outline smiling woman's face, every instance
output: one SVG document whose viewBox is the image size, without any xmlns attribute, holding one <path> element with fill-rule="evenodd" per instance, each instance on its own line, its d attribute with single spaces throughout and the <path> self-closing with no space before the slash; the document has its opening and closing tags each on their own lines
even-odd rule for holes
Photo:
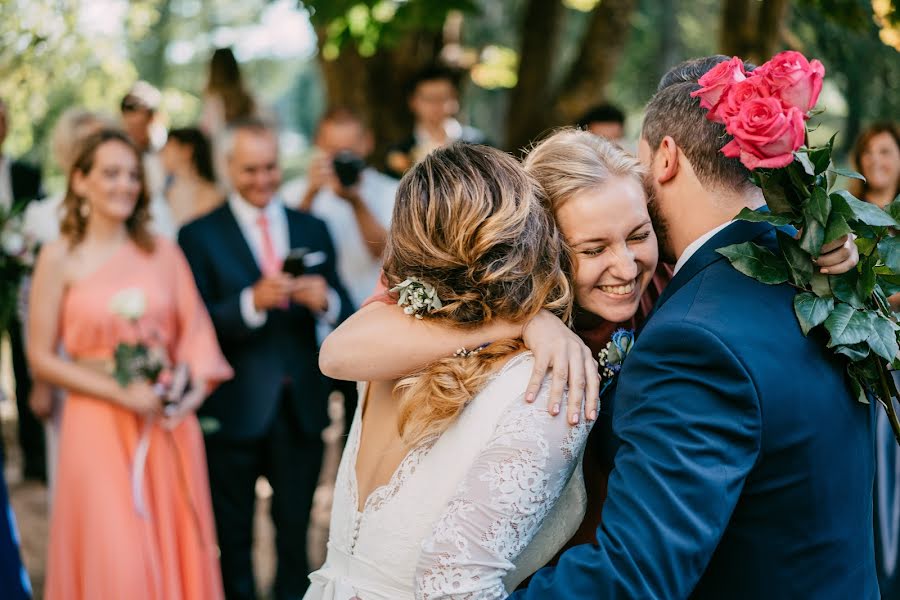
<svg viewBox="0 0 900 600">
<path fill-rule="evenodd" d="M 613 177 L 600 186 L 582 190 L 564 202 L 556 212 L 556 218 L 560 228 L 576 257 L 575 290 L 576 301 L 581 309 L 614 323 L 626 321 L 633 317 L 639 307 L 641 297 L 648 287 L 658 262 L 657 242 L 646 206 L 646 199 L 643 188 L 634 177 Z"/>
</svg>

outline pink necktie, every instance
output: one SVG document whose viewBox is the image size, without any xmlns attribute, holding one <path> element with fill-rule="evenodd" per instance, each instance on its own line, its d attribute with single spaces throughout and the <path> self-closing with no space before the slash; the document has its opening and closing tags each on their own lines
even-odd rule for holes
<svg viewBox="0 0 900 600">
<path fill-rule="evenodd" d="M 262 238 L 261 259 L 261 272 L 266 276 L 272 276 L 277 274 L 281 271 L 282 265 L 282 261 L 277 257 L 270 233 L 267 217 L 262 212 L 257 219 L 257 223 L 260 228 Z"/>
</svg>

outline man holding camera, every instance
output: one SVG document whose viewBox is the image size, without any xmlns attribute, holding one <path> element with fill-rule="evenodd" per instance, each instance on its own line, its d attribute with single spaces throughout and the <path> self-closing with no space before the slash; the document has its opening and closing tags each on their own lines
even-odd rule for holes
<svg viewBox="0 0 900 600">
<path fill-rule="evenodd" d="M 273 490 L 272 507 L 278 563 L 273 599 L 300 599 L 308 586 L 307 529 L 323 456 L 322 430 L 330 423 L 326 404 L 331 385 L 318 369 L 316 323 L 324 319 L 335 325 L 353 309 L 337 275 L 333 246 L 325 224 L 313 216 L 285 208 L 276 195 L 281 182 L 276 132 L 263 122 L 249 121 L 233 124 L 221 142 L 233 191 L 223 206 L 183 227 L 178 238 L 212 319 L 223 352 L 236 375 L 213 392 L 198 413 L 204 433 L 226 598 L 230 600 L 256 599 L 251 557 L 256 480 L 265 475 Z"/>
<path fill-rule="evenodd" d="M 309 212 L 325 221 L 336 244 L 339 276 L 346 285 L 352 300 L 357 307 L 372 294 L 380 277 L 382 256 L 398 184 L 395 180 L 366 165 L 365 160 L 374 148 L 373 136 L 359 116 L 347 109 L 338 108 L 327 111 L 320 121 L 315 138 L 316 154 L 309 166 L 307 178 L 295 180 L 284 186 L 283 195 L 289 201 L 299 202 L 297 208 L 303 212 Z"/>
</svg>

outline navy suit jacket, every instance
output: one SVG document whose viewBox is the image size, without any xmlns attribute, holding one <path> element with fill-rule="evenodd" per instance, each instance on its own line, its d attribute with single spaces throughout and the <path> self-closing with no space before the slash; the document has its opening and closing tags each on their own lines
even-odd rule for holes
<svg viewBox="0 0 900 600">
<path fill-rule="evenodd" d="M 565 552 L 556 567 L 540 571 L 516 598 L 539 599 L 793 599 L 875 600 L 879 597 L 873 557 L 873 407 L 857 403 L 847 386 L 843 362 L 834 358 L 821 339 L 803 337 L 791 305 L 795 292 L 787 285 L 767 286 L 739 273 L 715 249 L 751 240 L 775 246 L 772 226 L 738 222 L 722 230 L 689 259 L 664 292 L 622 369 L 613 410 L 613 430 L 620 440 L 595 545 L 580 545 Z"/>
<path fill-rule="evenodd" d="M 198 288 L 212 319 L 222 351 L 234 370 L 236 376 L 217 388 L 198 412 L 200 416 L 215 419 L 219 425 L 212 434 L 228 439 L 255 439 L 266 434 L 278 410 L 285 381 L 290 381 L 294 417 L 303 431 L 315 435 L 328 425 L 327 402 L 330 386 L 318 367 L 318 348 L 315 329 L 315 316 L 306 307 L 293 304 L 286 310 L 269 310 L 264 326 L 249 328 L 241 315 L 239 298 L 242 290 L 255 284 L 261 277 L 260 269 L 233 213 L 227 203 L 205 216 L 184 226 L 179 233 L 178 239 L 194 275 Z M 324 252 L 327 258 L 322 264 L 307 269 L 307 274 L 322 274 L 341 299 L 341 320 L 352 312 L 351 302 L 336 274 L 334 248 L 324 222 L 310 215 L 286 208 L 290 246 Z"/>
</svg>

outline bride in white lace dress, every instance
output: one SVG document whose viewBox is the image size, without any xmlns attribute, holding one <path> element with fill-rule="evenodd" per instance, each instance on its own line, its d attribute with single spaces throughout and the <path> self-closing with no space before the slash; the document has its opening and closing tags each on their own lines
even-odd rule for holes
<svg viewBox="0 0 900 600">
<path fill-rule="evenodd" d="M 533 405 L 523 400 L 534 360 L 518 340 L 500 340 L 482 349 L 439 361 L 418 374 L 396 382 L 376 382 L 360 385 L 360 401 L 337 477 L 326 563 L 311 575 L 306 600 L 494 599 L 506 597 L 522 580 L 548 562 L 573 533 L 582 519 L 585 495 L 578 463 L 590 426 L 552 417 L 545 408 L 546 384 Z M 486 322 L 525 322 L 544 308 L 568 319 L 573 298 L 565 274 L 569 261 L 562 240 L 542 206 L 539 189 L 511 156 L 483 146 L 456 145 L 437 151 L 416 166 L 400 184 L 385 261 L 385 274 L 392 285 L 415 276 L 413 288 L 433 290 L 441 302 L 429 302 L 429 294 L 406 296 L 411 315 L 464 325 Z"/>
</svg>

